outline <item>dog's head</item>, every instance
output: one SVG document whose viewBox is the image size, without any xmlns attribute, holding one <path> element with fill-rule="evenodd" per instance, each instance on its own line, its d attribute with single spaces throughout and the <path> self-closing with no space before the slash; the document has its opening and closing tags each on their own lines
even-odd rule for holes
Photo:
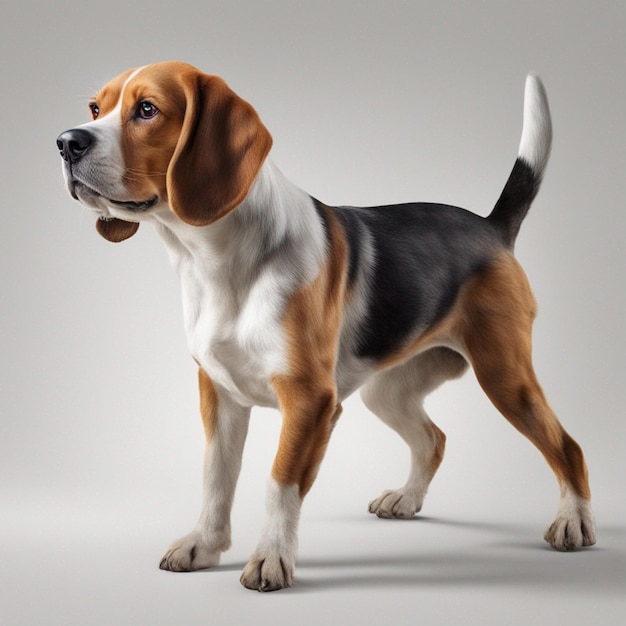
<svg viewBox="0 0 626 626">
<path fill-rule="evenodd" d="M 183 221 L 196 226 L 207 225 L 224 216 L 244 200 L 271 147 L 271 136 L 252 107 L 232 91 L 221 78 L 203 73 L 189 65 L 177 62 L 164 62 L 125 72 L 105 85 L 91 101 L 89 106 L 93 120 L 63 133 L 56 139 L 63 161 L 63 170 L 69 194 L 98 213 L 97 229 L 102 236 L 111 241 L 122 241 L 135 233 L 143 217 L 168 206 Z"/>
</svg>

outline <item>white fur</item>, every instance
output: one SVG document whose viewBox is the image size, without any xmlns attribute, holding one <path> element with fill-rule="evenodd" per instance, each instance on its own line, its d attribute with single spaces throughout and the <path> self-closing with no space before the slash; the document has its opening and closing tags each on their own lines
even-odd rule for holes
<svg viewBox="0 0 626 626">
<path fill-rule="evenodd" d="M 161 562 L 161 568 L 176 571 L 187 571 L 215 566 L 219 563 L 221 553 L 231 546 L 231 527 L 230 516 L 235 489 L 241 466 L 242 455 L 249 424 L 250 409 L 237 405 L 225 394 L 218 391 L 218 418 L 215 425 L 215 430 L 206 445 L 203 478 L 203 500 L 201 514 L 196 527 L 188 534 L 173 543 Z"/>
<path fill-rule="evenodd" d="M 401 488 L 387 490 L 369 504 L 369 511 L 382 518 L 408 518 L 420 511 L 429 484 L 433 477 L 432 467 L 434 454 L 439 444 L 435 436 L 432 424 L 423 406 L 425 397 L 445 381 L 459 376 L 468 368 L 464 358 L 445 348 L 435 348 L 414 357 L 405 363 L 380 373 L 370 379 L 361 391 L 362 398 L 367 407 L 384 422 L 398 433 L 408 445 L 411 453 L 411 469 L 406 484 Z"/>
<path fill-rule="evenodd" d="M 288 373 L 287 348 L 281 321 L 284 305 L 293 292 L 316 277 L 326 255 L 324 231 L 309 196 L 287 181 L 269 159 L 264 165 L 247 198 L 236 210 L 215 223 L 204 227 L 196 227 L 183 223 L 169 209 L 154 211 L 151 219 L 167 248 L 171 262 L 181 279 L 185 328 L 190 352 L 215 383 L 225 389 L 241 405 L 278 406 L 270 381 L 273 375 Z"/>
<path fill-rule="evenodd" d="M 577 495 L 570 486 L 564 483 L 561 487 L 561 495 L 556 519 L 546 531 L 544 539 L 556 549 L 562 551 L 569 551 L 573 549 L 595 544 L 596 539 L 595 532 L 595 523 L 591 509 L 590 502 Z"/>
<path fill-rule="evenodd" d="M 267 489 L 266 505 L 267 513 L 266 522 L 259 542 L 242 573 L 241 581 L 244 586 L 262 591 L 266 591 L 291 586 L 297 553 L 297 534 L 302 500 L 299 494 L 299 485 L 281 486 L 274 479 L 270 478 Z"/>
<path fill-rule="evenodd" d="M 547 97 L 545 89 L 539 77 L 531 74 L 526 78 L 524 105 L 523 126 L 518 155 L 528 163 L 539 176 L 544 172 L 550 154 L 552 137 L 551 119 Z"/>
</svg>

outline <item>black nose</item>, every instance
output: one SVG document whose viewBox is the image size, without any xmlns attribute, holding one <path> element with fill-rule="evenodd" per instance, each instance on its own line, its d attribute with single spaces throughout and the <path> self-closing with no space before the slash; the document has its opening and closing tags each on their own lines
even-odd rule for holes
<svg viewBox="0 0 626 626">
<path fill-rule="evenodd" d="M 88 151 L 92 145 L 94 140 L 93 136 L 89 131 L 82 129 L 72 129 L 61 134 L 57 139 L 57 146 L 63 159 L 71 163 L 75 163 L 81 159 Z"/>
</svg>

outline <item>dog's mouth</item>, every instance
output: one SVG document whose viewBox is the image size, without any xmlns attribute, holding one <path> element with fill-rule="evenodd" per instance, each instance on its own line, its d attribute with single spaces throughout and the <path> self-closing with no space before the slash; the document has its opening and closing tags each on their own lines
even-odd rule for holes
<svg viewBox="0 0 626 626">
<path fill-rule="evenodd" d="M 157 204 L 158 200 L 158 196 L 154 195 L 153 197 L 147 200 L 139 201 L 134 201 L 130 200 L 124 201 L 120 201 L 109 199 L 106 200 L 113 205 L 118 206 L 124 208 L 128 210 L 142 212 L 147 210 L 151 208 Z"/>
<path fill-rule="evenodd" d="M 115 200 L 104 195 L 95 189 L 76 179 L 72 179 L 68 184 L 69 191 L 72 197 L 79 201 L 91 198 L 95 199 L 98 198 L 115 207 L 119 207 L 134 212 L 144 212 L 155 206 L 158 202 L 158 197 L 156 194 L 148 199 L 139 201 L 131 200 Z"/>
<path fill-rule="evenodd" d="M 100 235 L 111 242 L 120 242 L 132 236 L 139 227 L 139 214 L 147 212 L 159 202 L 157 194 L 148 199 L 139 201 L 131 200 L 116 200 L 109 198 L 92 187 L 75 178 L 70 178 L 67 184 L 68 190 L 72 197 L 94 210 L 97 215 L 96 228 Z M 111 209 L 121 208 L 128 212 L 128 217 L 118 214 L 118 218 L 111 214 Z"/>
</svg>

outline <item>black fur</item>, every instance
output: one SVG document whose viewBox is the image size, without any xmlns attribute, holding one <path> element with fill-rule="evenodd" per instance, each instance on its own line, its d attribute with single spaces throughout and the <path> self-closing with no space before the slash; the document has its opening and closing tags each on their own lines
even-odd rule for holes
<svg viewBox="0 0 626 626">
<path fill-rule="evenodd" d="M 342 207 L 332 208 L 345 229 L 351 255 L 355 255 L 364 230 L 369 232 L 374 250 L 373 266 L 370 270 L 367 313 L 359 333 L 357 357 L 380 359 L 393 352 L 411 336 L 437 322 L 450 310 L 462 285 L 475 273 L 488 264 L 503 246 L 499 231 L 487 220 L 460 208 L 439 204 L 415 203 L 409 204 L 364 208 Z M 356 258 L 351 258 L 351 264 L 357 264 Z"/>
<path fill-rule="evenodd" d="M 527 213 L 540 187 L 541 179 L 524 159 L 518 157 L 515 163 L 502 193 L 488 219 L 501 230 L 506 247 L 512 248 L 520 229 L 521 224 Z"/>
<path fill-rule="evenodd" d="M 315 200 L 315 205 L 329 237 L 328 211 L 332 211 L 343 227 L 349 250 L 348 282 L 351 287 L 359 278 L 365 280 L 367 288 L 367 311 L 358 333 L 356 355 L 361 358 L 382 359 L 391 354 L 412 337 L 427 329 L 445 316 L 453 305 L 463 284 L 476 273 L 487 266 L 503 250 L 512 248 L 521 225 L 540 186 L 541 178 L 526 161 L 519 157 L 490 216 L 484 218 L 461 208 L 435 203 L 415 203 L 364 208 L 350 207 L 328 207 Z M 363 253 L 366 236 L 373 249 L 371 255 Z"/>
</svg>

